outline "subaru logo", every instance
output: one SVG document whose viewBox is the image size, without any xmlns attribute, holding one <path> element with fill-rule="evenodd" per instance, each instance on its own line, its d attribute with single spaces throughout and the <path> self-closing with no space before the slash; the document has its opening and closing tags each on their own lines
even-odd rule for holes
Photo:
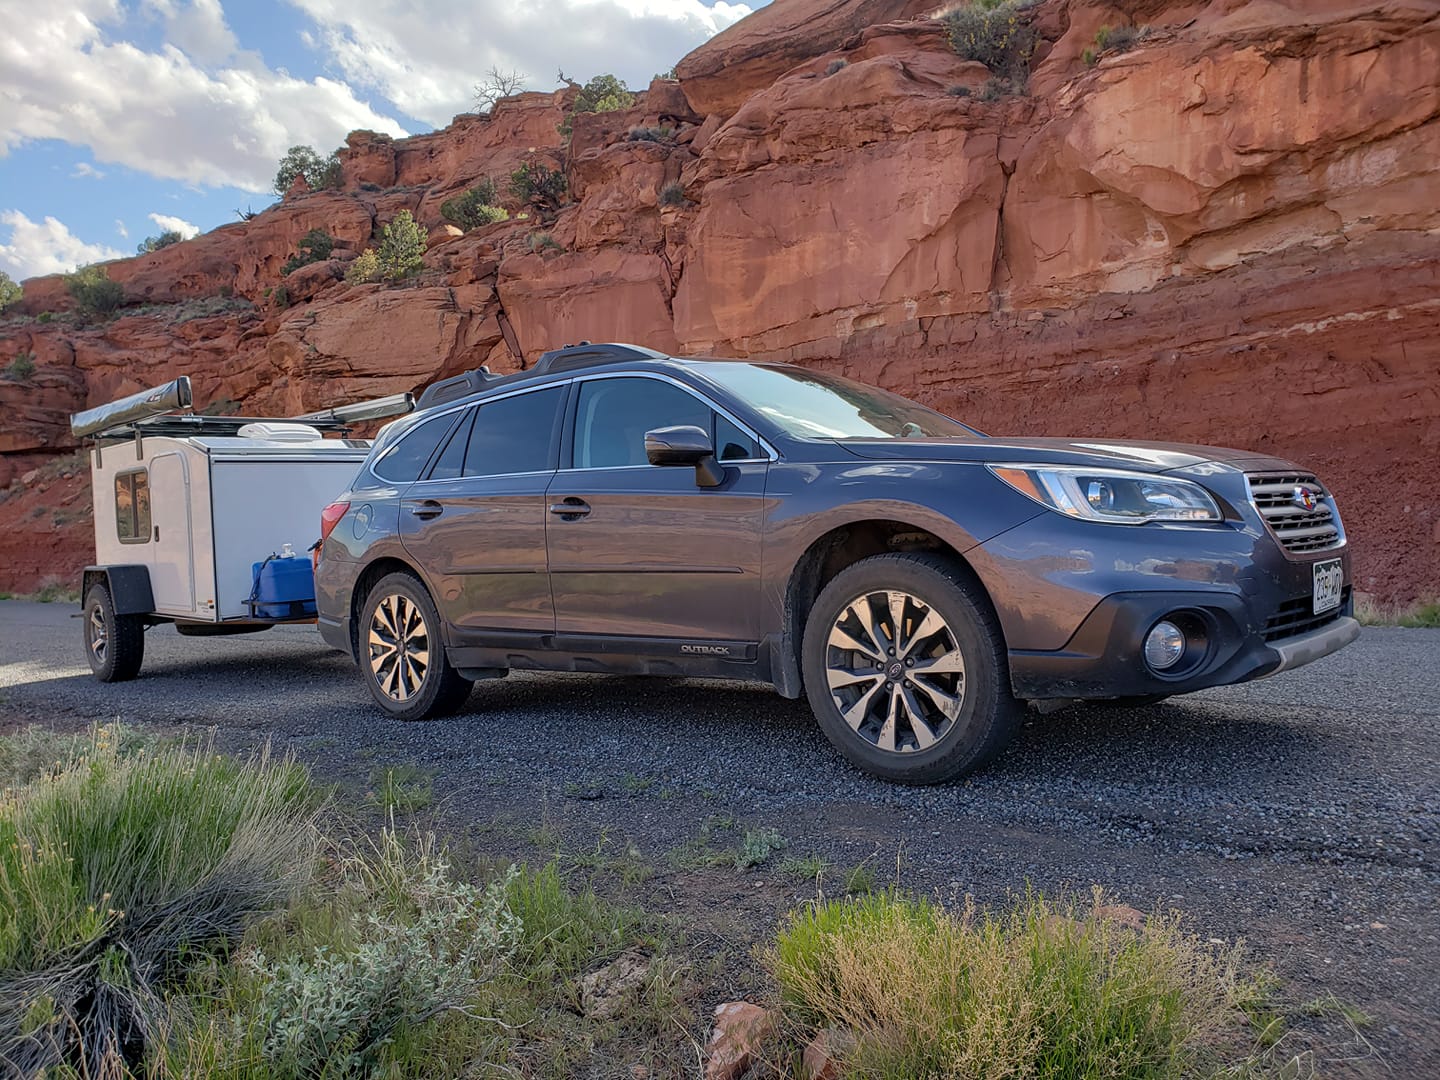
<svg viewBox="0 0 1440 1080">
<path fill-rule="evenodd" d="M 1314 511 L 1318 505 L 1320 497 L 1310 488 L 1301 484 L 1292 490 L 1292 504 L 1308 512 Z"/>
</svg>

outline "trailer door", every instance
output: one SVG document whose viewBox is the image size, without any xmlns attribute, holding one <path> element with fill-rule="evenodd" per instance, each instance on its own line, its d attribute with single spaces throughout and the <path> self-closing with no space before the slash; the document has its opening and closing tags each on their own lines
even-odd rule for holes
<svg viewBox="0 0 1440 1080">
<path fill-rule="evenodd" d="M 181 453 L 166 453 L 151 459 L 149 474 L 153 542 L 150 546 L 150 577 L 156 611 L 163 614 L 193 615 L 195 606 L 195 592 L 191 518 L 191 488 L 187 461 Z"/>
</svg>

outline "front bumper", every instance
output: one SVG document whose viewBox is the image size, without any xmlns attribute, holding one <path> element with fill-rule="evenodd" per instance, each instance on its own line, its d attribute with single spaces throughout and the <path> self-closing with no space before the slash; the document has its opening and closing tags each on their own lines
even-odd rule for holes
<svg viewBox="0 0 1440 1080">
<path fill-rule="evenodd" d="M 1313 662 L 1350 644 L 1360 635 L 1349 596 L 1328 622 L 1304 633 L 1267 642 L 1265 621 L 1251 601 L 1231 593 L 1196 591 L 1119 593 L 1102 599 L 1063 649 L 1051 651 L 1012 650 L 1009 655 L 1013 693 L 1019 698 L 1038 700 L 1062 698 L 1087 699 L 1178 694 L 1261 678 Z M 1207 645 L 1202 659 L 1186 665 L 1181 675 L 1153 672 L 1142 656 L 1144 636 L 1156 622 L 1178 611 L 1191 614 L 1204 625 Z"/>
</svg>

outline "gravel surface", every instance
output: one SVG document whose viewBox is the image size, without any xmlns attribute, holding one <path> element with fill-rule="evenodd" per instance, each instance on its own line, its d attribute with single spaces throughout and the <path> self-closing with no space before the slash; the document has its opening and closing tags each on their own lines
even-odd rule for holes
<svg viewBox="0 0 1440 1080">
<path fill-rule="evenodd" d="M 1030 721 L 1015 747 L 985 773 L 956 785 L 912 791 L 869 779 L 832 753 L 803 705 L 746 685 L 571 675 L 521 675 L 479 686 L 464 713 L 450 720 L 413 726 L 383 720 L 371 706 L 353 666 L 305 627 L 227 639 L 185 639 L 168 627 L 152 630 L 140 680 L 108 687 L 91 680 L 70 606 L 0 602 L 0 720 L 67 724 L 117 718 L 134 723 L 217 725 L 224 745 L 249 745 L 267 737 L 310 763 L 320 777 L 363 787 L 372 765 L 409 763 L 433 773 L 440 821 L 496 854 L 534 858 L 539 831 L 582 849 L 616 837 L 657 869 L 646 902 L 693 915 L 742 950 L 806 889 L 766 868 L 752 872 L 671 870 L 666 855 L 696 839 L 709 819 L 732 814 L 741 828 L 773 827 L 789 840 L 788 855 L 819 854 L 841 869 L 864 862 L 911 889 L 994 902 L 1028 882 L 1047 891 L 1102 884 L 1135 908 L 1181 908 L 1206 938 L 1244 940 L 1282 976 L 1286 997 L 1300 1002 L 1332 992 L 1375 1018 L 1363 1031 L 1373 1054 L 1337 1022 L 1298 1033 L 1296 1047 L 1319 1046 L 1327 1075 L 1440 1077 L 1440 783 L 1440 630 L 1368 629 L 1356 645 L 1313 666 L 1256 684 L 1210 691 L 1138 711 L 1077 707 Z"/>
</svg>

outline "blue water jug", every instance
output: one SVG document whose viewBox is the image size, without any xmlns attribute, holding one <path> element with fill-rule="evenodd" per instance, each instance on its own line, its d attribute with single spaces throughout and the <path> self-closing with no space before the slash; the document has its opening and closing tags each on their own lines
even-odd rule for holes
<svg viewBox="0 0 1440 1080">
<path fill-rule="evenodd" d="M 257 617 L 271 619 L 302 618 L 316 614 L 313 568 L 310 560 L 293 552 L 287 543 L 282 551 L 252 565 L 252 610 Z"/>
</svg>

